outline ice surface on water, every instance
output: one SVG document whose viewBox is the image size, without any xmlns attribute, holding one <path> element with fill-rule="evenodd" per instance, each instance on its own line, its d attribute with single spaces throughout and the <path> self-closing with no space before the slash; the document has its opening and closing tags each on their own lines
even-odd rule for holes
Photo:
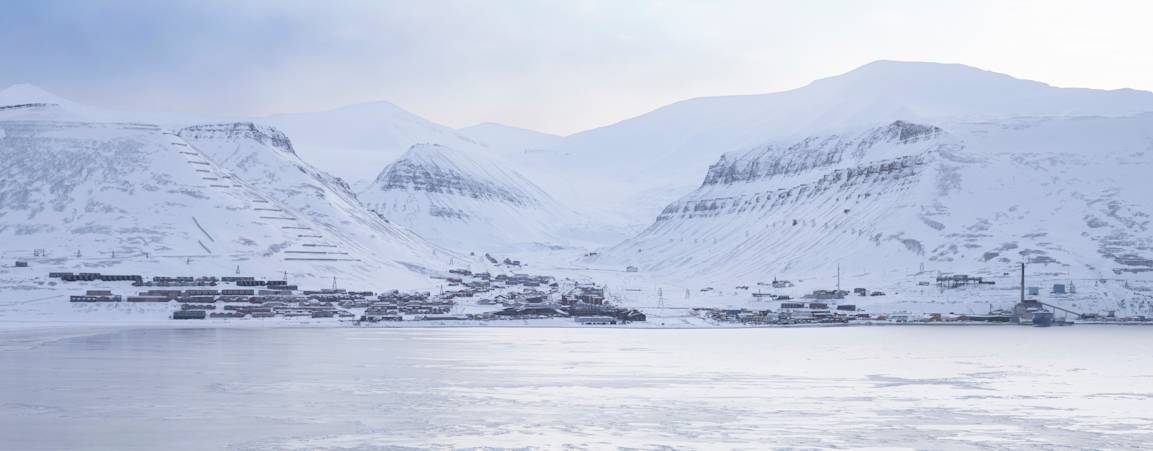
<svg viewBox="0 0 1153 451">
<path fill-rule="evenodd" d="M 1005 327 L 895 327 L 779 330 L 437 329 L 173 329 L 97 330 L 91 335 L 30 330 L 7 333 L 4 340 L 23 344 L 0 349 L 0 449 L 176 449 L 278 450 L 282 449 L 533 448 L 662 448 L 887 447 L 924 449 L 1053 448 L 1143 448 L 1153 437 L 1153 327 L 1079 327 L 1044 329 Z"/>
</svg>

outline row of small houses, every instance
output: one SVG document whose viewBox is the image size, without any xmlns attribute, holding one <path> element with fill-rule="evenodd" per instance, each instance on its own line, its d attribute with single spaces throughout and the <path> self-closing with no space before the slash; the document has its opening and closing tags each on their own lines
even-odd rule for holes
<svg viewBox="0 0 1153 451">
<path fill-rule="evenodd" d="M 497 282 L 501 282 L 508 286 L 515 286 L 534 287 L 549 286 L 554 288 L 558 286 L 554 278 L 550 276 L 543 276 L 523 274 L 514 274 L 510 276 L 501 274 L 494 278 Z"/>
<path fill-rule="evenodd" d="M 558 287 L 555 277 L 546 275 L 534 275 L 523 273 L 503 274 L 498 274 L 494 276 L 488 272 L 473 272 L 467 269 L 450 269 L 448 272 L 453 275 L 444 278 L 451 282 L 462 282 L 467 278 L 477 281 L 486 281 L 495 283 L 499 283 L 505 286 L 515 286 L 538 287 L 543 286 Z"/>
<path fill-rule="evenodd" d="M 522 292 L 510 292 L 498 295 L 491 299 L 483 299 L 477 302 L 483 305 L 499 304 L 508 305 L 528 305 L 543 304 L 555 301 L 561 305 L 568 306 L 580 304 L 591 305 L 606 305 L 605 293 L 603 287 L 588 286 L 578 286 L 559 296 L 554 296 L 555 292 L 546 292 L 528 288 Z"/>
<path fill-rule="evenodd" d="M 330 303 L 297 297 L 288 299 L 271 299 L 261 304 L 235 305 L 225 305 L 222 312 L 216 312 L 215 298 L 211 296 L 197 296 L 195 292 L 204 290 L 188 290 L 195 294 L 176 298 L 165 295 L 128 297 L 127 302 L 168 302 L 172 300 L 182 302 L 181 309 L 173 313 L 172 319 L 239 318 L 249 317 L 258 318 L 268 318 L 277 316 L 322 318 L 341 317 L 354 317 L 351 313 L 336 308 Z M 70 297 L 72 302 L 120 302 L 124 299 L 118 295 L 114 295 L 108 290 L 90 290 L 84 295 Z M 238 298 L 220 297 L 221 301 L 251 302 L 250 298 Z M 244 290 L 221 290 L 225 291 L 246 291 Z"/>
<path fill-rule="evenodd" d="M 283 286 L 287 282 L 280 282 L 272 281 L 271 283 L 258 281 L 253 277 L 231 276 L 227 276 L 219 278 L 211 276 L 203 276 L 199 277 L 187 276 L 155 276 L 151 278 L 151 282 L 185 282 L 189 283 L 204 282 L 219 282 L 243 284 L 247 282 L 255 281 L 260 285 L 270 284 L 275 285 L 279 284 Z M 112 275 L 97 273 L 49 272 L 49 278 L 55 278 L 67 280 L 84 281 L 115 281 L 136 280 L 143 281 L 143 276 L 137 275 Z"/>
<path fill-rule="evenodd" d="M 111 290 L 89 290 L 83 295 L 75 295 L 70 297 L 70 302 L 166 302 L 175 301 L 183 303 L 210 303 L 218 301 L 227 302 L 262 303 L 272 301 L 298 301 L 309 300 L 338 301 L 356 298 L 365 295 L 371 296 L 371 292 L 340 293 L 306 292 L 301 295 L 296 295 L 294 290 L 280 289 L 192 289 L 176 290 L 154 289 L 140 292 L 136 295 L 124 297 L 112 294 Z"/>
<path fill-rule="evenodd" d="M 49 272 L 49 278 L 56 278 L 66 282 L 81 281 L 122 281 L 143 282 L 143 277 L 139 275 L 113 275 L 97 273 L 82 273 L 60 272 Z"/>
<path fill-rule="evenodd" d="M 853 319 L 868 318 L 869 314 L 858 311 L 855 305 L 848 304 L 832 305 L 821 302 L 782 302 L 778 312 L 768 310 L 701 308 L 692 309 L 699 316 L 704 316 L 717 321 L 732 322 L 738 322 L 748 324 L 784 324 L 814 322 L 841 322 Z"/>
<path fill-rule="evenodd" d="M 455 277 L 451 276 L 443 278 L 451 285 L 458 284 L 476 288 L 489 288 L 495 286 L 505 287 L 510 286 L 538 287 L 547 286 L 555 288 L 559 286 L 551 276 L 535 276 L 523 274 L 505 275 L 498 275 L 495 277 L 489 277 L 487 273 L 477 273 L 466 276 L 458 272 L 461 277 Z M 465 277 L 472 277 L 472 280 L 465 280 Z M 459 270 L 462 272 L 467 272 L 467 270 Z M 478 277 L 480 275 L 485 277 Z"/>
<path fill-rule="evenodd" d="M 448 272 L 454 275 L 445 278 L 450 287 L 463 287 L 458 289 L 446 291 L 440 294 L 441 298 L 448 299 L 477 296 L 498 289 L 502 289 L 514 286 L 523 286 L 524 292 L 510 292 L 498 295 L 494 298 L 482 299 L 478 301 L 481 305 L 502 304 L 509 304 L 521 302 L 533 303 L 547 301 L 550 293 L 558 290 L 559 286 L 554 277 L 523 274 L 514 274 L 510 275 L 500 274 L 494 277 L 490 273 L 484 272 L 474 273 L 467 269 L 453 269 Z M 547 288 L 547 292 L 541 290 Z"/>
<path fill-rule="evenodd" d="M 803 297 L 808 299 L 829 300 L 835 300 L 844 299 L 851 292 L 844 290 L 814 290 L 812 293 L 804 295 Z M 854 288 L 852 294 L 859 296 L 885 296 L 886 294 L 881 291 L 871 291 L 866 288 Z M 789 299 L 786 297 L 775 297 L 775 299 Z"/>
<path fill-rule="evenodd" d="M 361 320 L 370 322 L 389 321 L 399 321 L 403 319 L 403 315 L 444 315 L 449 313 L 455 305 L 454 295 L 442 295 L 435 298 L 428 292 L 413 292 L 407 293 L 394 290 L 379 294 L 376 301 L 369 304 Z"/>
<path fill-rule="evenodd" d="M 414 319 L 428 321 L 461 320 L 539 319 L 550 318 L 573 318 L 576 322 L 589 325 L 598 324 L 614 324 L 643 321 L 647 319 L 645 314 L 637 310 L 605 306 L 566 306 L 558 304 L 544 304 L 540 305 L 524 305 L 508 308 L 492 313 L 465 315 L 450 315 L 448 308 L 425 310 L 410 310 L 405 307 L 371 306 L 360 320 L 367 322 L 384 322 L 403 321 L 405 314 L 417 315 Z"/>
<path fill-rule="evenodd" d="M 350 318 L 356 316 L 349 312 L 342 310 L 327 302 L 310 301 L 305 303 L 272 302 L 262 305 L 224 305 L 222 311 L 218 311 L 215 304 L 183 304 L 180 310 L 173 313 L 172 319 L 241 318 L 305 317 L 310 318 L 331 318 L 335 317 Z"/>
<path fill-rule="evenodd" d="M 50 272 L 47 276 L 67 282 L 82 281 L 102 281 L 106 282 L 121 281 L 133 282 L 134 286 L 215 286 L 220 283 L 230 283 L 242 287 L 265 287 L 294 290 L 299 288 L 294 285 L 289 285 L 287 281 L 281 280 L 259 280 L 249 276 L 226 276 L 222 277 L 204 276 L 200 277 L 184 276 L 171 277 L 167 276 L 155 276 L 146 281 L 142 275 L 119 275 L 96 273 Z"/>
<path fill-rule="evenodd" d="M 492 314 L 493 317 L 503 319 L 514 319 L 563 318 L 570 317 L 575 319 L 579 322 L 588 324 L 640 322 L 646 321 L 646 315 L 638 310 L 612 306 L 577 303 L 568 305 L 554 304 L 520 305 L 503 309 Z"/>
<path fill-rule="evenodd" d="M 459 277 L 449 277 L 450 280 L 455 279 L 459 280 L 464 277 L 469 277 L 480 280 L 490 280 L 504 282 L 510 285 L 522 285 L 527 283 L 546 284 L 554 283 L 555 279 L 551 276 L 541 276 L 517 273 L 511 275 L 501 274 L 494 276 L 487 272 L 473 272 L 467 269 L 450 269 L 449 273 Z"/>
<path fill-rule="evenodd" d="M 368 322 L 391 321 L 402 321 L 405 315 L 445 315 L 451 312 L 453 305 L 449 303 L 441 303 L 431 302 L 429 303 L 410 303 L 398 305 L 380 304 L 375 304 L 368 307 L 361 319 Z"/>
</svg>

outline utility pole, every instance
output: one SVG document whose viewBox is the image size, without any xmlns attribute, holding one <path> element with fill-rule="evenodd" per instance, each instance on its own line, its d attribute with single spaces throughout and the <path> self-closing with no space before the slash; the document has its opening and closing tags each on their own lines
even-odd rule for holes
<svg viewBox="0 0 1153 451">
<path fill-rule="evenodd" d="M 663 317 L 667 316 L 664 310 L 664 306 L 663 289 L 658 286 L 658 309 L 660 310 L 662 318 L 662 322 L 660 324 L 664 326 Z"/>
</svg>

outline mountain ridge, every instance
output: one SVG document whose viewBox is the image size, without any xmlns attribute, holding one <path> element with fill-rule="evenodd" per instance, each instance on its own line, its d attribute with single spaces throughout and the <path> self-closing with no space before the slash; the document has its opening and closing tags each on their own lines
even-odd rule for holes
<svg viewBox="0 0 1153 451">
<path fill-rule="evenodd" d="M 709 170 L 699 188 L 668 205 L 646 230 L 588 260 L 616 265 L 632 265 L 670 277 L 718 280 L 769 275 L 801 279 L 834 272 L 836 266 L 868 268 L 865 283 L 883 283 L 906 279 L 922 271 L 998 275 L 1020 260 L 1075 279 L 1110 278 L 1153 271 L 1153 235 L 1149 234 L 1153 209 L 1140 176 L 1153 168 L 1153 113 L 1133 116 L 1113 118 L 1051 118 L 1002 123 L 915 124 L 905 121 L 852 133 L 819 135 L 785 144 L 773 143 L 723 155 Z M 894 127 L 914 131 L 911 141 L 891 132 Z"/>
</svg>

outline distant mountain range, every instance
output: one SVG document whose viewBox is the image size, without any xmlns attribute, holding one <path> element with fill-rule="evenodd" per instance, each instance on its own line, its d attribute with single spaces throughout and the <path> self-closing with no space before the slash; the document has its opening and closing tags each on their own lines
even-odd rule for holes
<svg viewBox="0 0 1153 451">
<path fill-rule="evenodd" d="M 1019 117 L 1124 116 L 1153 111 L 1153 93 L 1126 89 L 1110 91 L 1055 87 L 957 64 L 877 61 L 841 75 L 819 80 L 798 89 L 767 94 L 697 98 L 678 102 L 614 124 L 568 136 L 553 149 L 557 165 L 604 188 L 606 192 L 646 193 L 641 196 L 620 196 L 613 210 L 634 217 L 655 217 L 664 206 L 695 187 L 702 171 L 722 154 L 774 141 L 785 142 L 852 128 L 865 128 L 900 120 L 921 123 L 948 121 L 1004 121 Z M 643 213 L 629 214 L 634 209 L 643 209 Z"/>
<path fill-rule="evenodd" d="M 1133 275 L 1153 268 L 1146 175 L 1151 165 L 1153 92 L 1059 88 L 961 65 L 881 61 L 792 90 L 768 94 L 689 99 L 618 123 L 564 137 L 489 123 L 457 130 L 430 121 L 383 101 L 319 112 L 214 120 L 186 115 L 118 112 L 80 105 L 26 84 L 0 91 L 0 153 L 6 162 L 0 187 L 0 238 L 26 240 L 64 252 L 166 255 L 269 266 L 308 261 L 314 276 L 346 265 L 325 258 L 362 262 L 365 275 L 373 265 L 411 269 L 461 251 L 530 246 L 603 248 L 583 264 L 638 267 L 679 277 L 724 277 L 781 272 L 825 272 L 837 262 L 872 267 L 876 275 L 903 273 L 922 267 L 992 271 L 1019 259 L 1091 275 Z M 313 260 L 287 259 L 288 254 L 313 255 Z"/>
</svg>

